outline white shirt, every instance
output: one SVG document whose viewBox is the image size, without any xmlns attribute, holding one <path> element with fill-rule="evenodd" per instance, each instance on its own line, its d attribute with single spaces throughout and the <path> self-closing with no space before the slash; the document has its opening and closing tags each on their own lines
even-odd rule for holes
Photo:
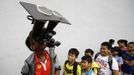
<svg viewBox="0 0 134 75">
<path fill-rule="evenodd" d="M 99 55 L 96 59 L 96 64 L 97 62 L 100 68 L 98 74 L 101 75 L 112 75 L 112 71 L 110 69 L 108 62 L 108 56 L 102 57 L 104 56 Z M 115 58 L 112 58 L 112 70 L 119 70 L 118 65 L 118 64 Z"/>
</svg>

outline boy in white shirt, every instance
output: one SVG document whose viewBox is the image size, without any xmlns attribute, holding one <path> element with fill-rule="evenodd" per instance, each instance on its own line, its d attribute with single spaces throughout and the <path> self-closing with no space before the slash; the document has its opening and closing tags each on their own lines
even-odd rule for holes
<svg viewBox="0 0 134 75">
<path fill-rule="evenodd" d="M 99 75 L 119 75 L 119 71 L 118 64 L 115 58 L 112 57 L 112 64 L 110 65 L 108 61 L 108 60 L 111 55 L 110 54 L 110 50 L 112 47 L 110 43 L 108 42 L 103 42 L 102 44 L 101 42 L 100 54 L 96 57 L 95 62 L 96 60 L 96 64 L 97 62 L 100 68 L 98 74 Z"/>
</svg>

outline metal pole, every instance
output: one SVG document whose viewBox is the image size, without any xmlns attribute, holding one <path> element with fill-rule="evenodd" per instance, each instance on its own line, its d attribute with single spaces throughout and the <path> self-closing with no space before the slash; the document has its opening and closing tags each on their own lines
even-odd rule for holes
<svg viewBox="0 0 134 75">
<path fill-rule="evenodd" d="M 54 57 L 55 53 L 54 55 L 55 51 L 54 53 L 55 47 L 49 47 L 50 55 L 51 68 L 51 69 L 50 73 L 51 71 L 50 75 L 54 75 Z"/>
</svg>

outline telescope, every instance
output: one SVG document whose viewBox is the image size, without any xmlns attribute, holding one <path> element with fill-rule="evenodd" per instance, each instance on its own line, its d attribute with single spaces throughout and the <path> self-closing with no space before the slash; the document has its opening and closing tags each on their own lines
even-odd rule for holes
<svg viewBox="0 0 134 75">
<path fill-rule="evenodd" d="M 46 6 L 37 5 L 25 2 L 20 1 L 20 3 L 24 8 L 30 15 L 27 16 L 27 19 L 32 21 L 31 25 L 32 23 L 33 25 L 32 34 L 32 38 L 34 38 L 36 40 L 42 41 L 46 42 L 48 47 L 51 46 L 56 46 L 54 45 L 58 46 L 60 44 L 59 42 L 54 40 L 52 37 L 57 34 L 56 33 L 54 30 L 54 29 L 58 24 L 59 23 L 63 23 L 71 25 L 71 23 L 67 20 L 59 13 L 57 11 L 53 11 L 45 7 Z"/>
</svg>

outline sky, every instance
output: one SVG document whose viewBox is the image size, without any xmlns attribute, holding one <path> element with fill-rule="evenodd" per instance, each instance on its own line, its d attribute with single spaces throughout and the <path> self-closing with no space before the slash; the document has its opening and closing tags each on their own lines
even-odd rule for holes
<svg viewBox="0 0 134 75">
<path fill-rule="evenodd" d="M 110 39 L 114 39 L 115 41 L 115 45 L 114 43 L 115 47 L 117 44 L 116 42 L 120 39 L 125 39 L 129 41 L 134 41 L 134 33 L 133 35 L 134 29 L 134 0 L 22 0 L 25 2 L 32 3 L 37 5 L 41 5 L 46 7 L 49 9 L 54 10 L 58 12 L 68 20 L 72 25 L 65 24 L 61 23 L 58 24 L 54 30 L 56 31 L 56 35 L 54 36 L 55 40 L 59 41 L 62 43 L 61 44 L 58 48 L 57 46 L 55 51 L 58 55 L 61 66 L 67 58 L 67 54 L 69 49 L 72 48 L 77 48 L 80 52 L 80 54 L 77 60 L 78 62 L 84 54 L 84 50 L 88 48 L 90 48 L 97 52 L 99 51 L 100 45 L 103 41 L 107 41 Z M 0 30 L 0 46 L 1 50 L 0 55 L 0 75 L 21 75 L 20 72 L 25 60 L 32 52 L 26 47 L 25 42 L 26 38 L 31 30 L 32 30 L 33 24 L 32 26 L 31 21 L 27 20 L 27 15 L 29 15 L 23 7 L 19 4 L 20 0 L 0 0 Z"/>
</svg>

